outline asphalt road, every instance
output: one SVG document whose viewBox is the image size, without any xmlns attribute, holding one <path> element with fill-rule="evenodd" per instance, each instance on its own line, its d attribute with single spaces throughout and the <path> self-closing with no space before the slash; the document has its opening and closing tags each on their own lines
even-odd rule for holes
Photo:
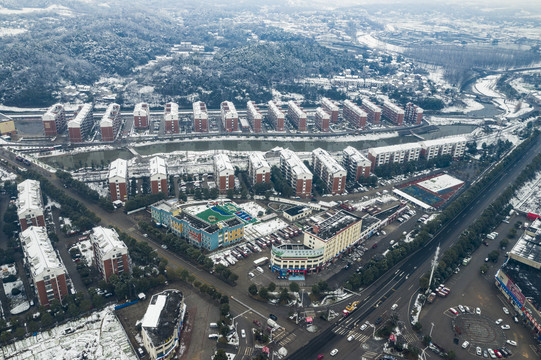
<svg viewBox="0 0 541 360">
<path fill-rule="evenodd" d="M 337 328 L 344 326 L 352 328 L 369 318 L 376 318 L 386 314 L 392 303 L 386 303 L 387 299 L 400 289 L 400 300 L 396 303 L 402 308 L 408 308 L 410 298 L 418 289 L 418 281 L 430 268 L 430 260 L 434 255 L 437 245 L 441 246 L 440 254 L 453 245 L 463 231 L 480 216 L 483 211 L 506 189 L 541 150 L 541 141 L 538 139 L 531 149 L 519 160 L 511 164 L 490 184 L 466 207 L 449 223 L 436 234 L 430 243 L 392 268 L 375 283 L 364 290 L 361 295 L 351 298 L 350 301 L 358 300 L 362 302 L 360 307 L 347 318 L 341 318 L 328 328 L 305 344 L 300 344 L 300 348 L 287 359 L 315 359 L 318 354 L 327 353 L 334 348 L 342 349 L 342 347 L 348 348 L 346 338 L 337 334 Z M 341 351 L 341 358 L 347 357 L 347 351 Z"/>
</svg>

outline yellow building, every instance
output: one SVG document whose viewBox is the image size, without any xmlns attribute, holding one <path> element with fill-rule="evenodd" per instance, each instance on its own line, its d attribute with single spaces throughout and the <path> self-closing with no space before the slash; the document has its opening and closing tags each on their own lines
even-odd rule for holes
<svg viewBox="0 0 541 360">
<path fill-rule="evenodd" d="M 14 135 L 16 132 L 14 123 L 13 119 L 5 115 L 0 113 L 0 134 L 3 135 Z"/>
</svg>

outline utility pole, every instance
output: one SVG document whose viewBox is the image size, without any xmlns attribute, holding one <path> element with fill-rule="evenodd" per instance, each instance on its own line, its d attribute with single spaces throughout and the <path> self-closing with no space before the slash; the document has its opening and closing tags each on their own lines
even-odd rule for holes
<svg viewBox="0 0 541 360">
<path fill-rule="evenodd" d="M 432 262 L 432 267 L 430 276 L 429 281 L 428 287 L 426 293 L 427 295 L 430 291 L 430 287 L 432 282 L 434 272 L 436 267 L 438 263 L 437 259 L 438 259 L 440 249 L 440 245 L 438 245 L 434 258 Z"/>
</svg>

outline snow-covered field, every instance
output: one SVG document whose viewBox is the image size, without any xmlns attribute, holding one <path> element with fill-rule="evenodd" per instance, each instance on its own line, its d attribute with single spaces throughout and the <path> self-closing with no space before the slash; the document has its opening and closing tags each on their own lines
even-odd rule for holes
<svg viewBox="0 0 541 360">
<path fill-rule="evenodd" d="M 472 98 L 467 97 L 461 100 L 467 105 L 465 107 L 457 106 L 451 106 L 444 108 L 441 112 L 445 113 L 454 112 L 461 112 L 466 113 L 483 109 L 485 107 L 480 103 L 479 103 Z"/>
<path fill-rule="evenodd" d="M 5 346 L 0 350 L 0 359 L 34 359 L 38 360 L 61 359 L 134 359 L 138 359 L 131 346 L 124 330 L 115 315 L 113 305 L 90 316 L 58 326 L 52 329 Z M 66 331 L 70 327 L 74 332 L 67 334 Z"/>
<path fill-rule="evenodd" d="M 367 34 L 362 32 L 357 32 L 357 40 L 359 43 L 364 44 L 369 47 L 375 49 L 385 50 L 393 52 L 403 52 L 405 49 L 402 47 L 390 44 L 377 39 L 373 36 L 371 34 Z"/>
<path fill-rule="evenodd" d="M 538 172 L 536 178 L 524 184 L 517 192 L 515 196 L 510 202 L 513 207 L 521 211 L 527 212 L 531 212 L 537 214 L 541 214 L 541 194 L 538 189 L 541 187 L 541 172 Z"/>
<path fill-rule="evenodd" d="M 485 120 L 478 118 L 459 118 L 449 117 L 431 116 L 427 116 L 426 119 L 429 124 L 434 125 L 438 125 L 442 126 L 442 125 L 465 124 L 476 125 L 483 124 Z"/>
<path fill-rule="evenodd" d="M 501 75 L 491 75 L 486 77 L 478 79 L 474 85 L 473 84 L 472 90 L 476 93 L 484 96 L 496 98 L 501 97 L 503 95 L 496 91 L 496 84 Z"/>
<path fill-rule="evenodd" d="M 458 185 L 463 184 L 464 182 L 451 176 L 447 174 L 441 175 L 418 183 L 417 185 L 421 186 L 433 192 L 438 192 L 445 189 Z"/>
</svg>

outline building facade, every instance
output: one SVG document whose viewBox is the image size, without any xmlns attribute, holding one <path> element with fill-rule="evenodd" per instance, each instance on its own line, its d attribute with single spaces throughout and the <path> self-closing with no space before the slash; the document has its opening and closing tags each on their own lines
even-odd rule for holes
<svg viewBox="0 0 541 360">
<path fill-rule="evenodd" d="M 468 140 L 465 136 L 458 136 L 454 137 L 450 137 L 423 141 L 419 143 L 422 149 L 420 154 L 428 160 L 430 160 L 438 156 L 449 155 L 453 157 L 454 159 L 461 158 L 464 154 Z"/>
<path fill-rule="evenodd" d="M 354 103 L 349 100 L 345 100 L 343 108 L 343 116 L 345 120 L 349 122 L 351 126 L 357 129 L 365 129 L 367 120 L 368 116 L 367 113 Z M 379 118 L 378 121 L 379 124 Z"/>
<path fill-rule="evenodd" d="M 405 121 L 410 124 L 414 124 L 416 125 L 421 124 L 424 110 L 420 107 L 410 102 L 406 104 L 405 115 Z"/>
<path fill-rule="evenodd" d="M 45 225 L 43 205 L 43 200 L 39 181 L 28 179 L 17 185 L 18 194 L 17 203 L 17 213 L 20 226 L 22 232 L 31 226 L 39 226 L 44 227 Z"/>
<path fill-rule="evenodd" d="M 55 136 L 62 133 L 66 131 L 67 125 L 65 114 L 64 106 L 61 104 L 55 104 L 50 107 L 45 113 L 42 117 L 42 121 L 44 128 L 44 132 L 45 136 Z"/>
<path fill-rule="evenodd" d="M 262 130 L 262 121 L 263 117 L 259 109 L 256 104 L 252 101 L 248 101 L 247 104 L 247 118 L 252 128 L 254 133 L 260 133 Z"/>
<path fill-rule="evenodd" d="M 307 131 L 307 115 L 299 105 L 293 101 L 289 101 L 288 104 L 288 113 L 287 111 L 288 118 L 296 128 L 299 131 Z"/>
<path fill-rule="evenodd" d="M 320 131 L 325 132 L 329 132 L 329 127 L 331 119 L 331 115 L 323 110 L 323 108 L 318 107 L 316 110 L 315 115 L 315 119 L 314 121 L 316 126 Z"/>
<path fill-rule="evenodd" d="M 164 111 L 165 133 L 173 134 L 177 134 L 180 132 L 179 119 L 179 107 L 177 103 L 168 102 L 165 106 Z"/>
<path fill-rule="evenodd" d="M 333 195 L 344 193 L 347 173 L 345 169 L 326 151 L 320 148 L 318 148 L 312 151 L 312 162 L 314 171 L 325 184 L 327 192 Z"/>
<path fill-rule="evenodd" d="M 381 119 L 381 108 L 367 99 L 363 99 L 362 102 L 361 109 L 365 111 L 367 115 L 367 120 L 371 123 L 375 125 L 379 124 Z"/>
<path fill-rule="evenodd" d="M 194 123 L 193 127 L 195 132 L 209 132 L 208 115 L 206 105 L 203 101 L 193 102 L 193 113 Z"/>
<path fill-rule="evenodd" d="M 295 153 L 287 148 L 280 151 L 280 168 L 282 175 L 295 192 L 295 196 L 305 198 L 311 196 L 312 182 L 312 174 L 305 165 Z"/>
<path fill-rule="evenodd" d="M 51 243 L 48 237 L 46 228 L 32 226 L 20 233 L 21 246 L 23 251 L 25 266 L 29 272 L 37 294 L 40 305 L 47 306 L 56 299 L 62 303 L 64 298 L 68 295 L 67 280 L 67 272 L 64 265 L 58 256 Z"/>
<path fill-rule="evenodd" d="M 173 289 L 168 289 L 152 296 L 144 316 L 141 322 L 141 337 L 145 348 L 148 353 L 151 360 L 166 360 L 174 358 L 176 352 L 180 345 L 180 334 L 182 330 L 186 310 L 183 295 L 179 290 Z"/>
<path fill-rule="evenodd" d="M 269 164 L 266 160 L 262 153 L 256 152 L 252 152 L 249 157 L 248 170 L 248 174 L 252 184 L 253 185 L 260 183 L 270 183 L 271 168 Z"/>
<path fill-rule="evenodd" d="M 327 112 L 330 116 L 331 119 L 330 119 L 333 124 L 336 124 L 338 121 L 339 109 L 337 105 L 331 100 L 327 98 L 322 98 L 320 103 L 323 110 Z"/>
<path fill-rule="evenodd" d="M 351 146 L 349 146 L 343 150 L 342 164 L 347 172 L 347 180 L 357 182 L 361 177 L 368 178 L 370 175 L 371 165 L 371 161 L 363 155 L 356 149 Z"/>
<path fill-rule="evenodd" d="M 268 101 L 268 111 L 267 116 L 269 121 L 273 126 L 275 131 L 284 131 L 285 116 L 284 112 L 272 101 Z"/>
<path fill-rule="evenodd" d="M 85 104 L 80 106 L 75 115 L 74 119 L 70 120 L 67 125 L 68 129 L 70 142 L 74 143 L 78 143 L 83 142 L 85 138 L 90 132 L 94 125 L 93 109 L 91 104 Z"/>
<path fill-rule="evenodd" d="M 151 192 L 152 194 L 163 193 L 168 194 L 167 171 L 167 166 L 165 161 L 166 160 L 158 156 L 154 156 L 156 157 L 151 158 L 149 166 L 150 168 L 150 178 Z"/>
<path fill-rule="evenodd" d="M 102 141 L 106 142 L 110 142 L 114 141 L 119 132 L 121 125 L 120 105 L 113 103 L 108 106 L 100 122 L 101 137 Z"/>
<path fill-rule="evenodd" d="M 239 130 L 239 124 L 238 126 L 239 119 L 238 114 L 235 107 L 233 103 L 229 101 L 225 101 L 220 104 L 221 116 L 222 124 L 225 131 L 230 132 Z"/>
<path fill-rule="evenodd" d="M 404 117 L 405 113 L 404 110 L 397 105 L 389 101 L 385 101 L 383 106 L 382 113 L 384 117 L 395 125 L 398 126 L 402 126 L 404 121 Z"/>
<path fill-rule="evenodd" d="M 229 189 L 234 189 L 235 182 L 234 181 L 234 169 L 232 165 L 228 156 L 224 154 L 218 154 L 214 156 L 214 174 L 217 188 L 221 194 L 225 194 Z"/>
<path fill-rule="evenodd" d="M 133 117 L 134 118 L 133 127 L 138 130 L 148 129 L 150 124 L 150 109 L 148 103 L 139 103 L 134 106 Z"/>
<path fill-rule="evenodd" d="M 111 229 L 102 227 L 94 227 L 90 236 L 93 252 L 95 264 L 104 280 L 108 282 L 111 276 L 115 274 L 119 275 L 123 273 L 130 273 L 130 265 L 128 249 L 125 243 L 119 239 L 118 235 L 115 229 Z"/>
<path fill-rule="evenodd" d="M 386 164 L 393 163 L 402 163 L 412 161 L 418 161 L 421 153 L 421 146 L 417 143 L 406 143 L 408 144 L 403 144 L 374 148 L 370 148 L 368 151 L 368 158 L 371 162 L 371 168 L 372 172 L 376 167 Z"/>
<path fill-rule="evenodd" d="M 115 201 L 119 200 L 125 202 L 128 198 L 128 170 L 127 161 L 123 159 L 117 159 L 112 161 L 109 167 L 109 173 L 108 177 L 111 200 Z"/>
</svg>

